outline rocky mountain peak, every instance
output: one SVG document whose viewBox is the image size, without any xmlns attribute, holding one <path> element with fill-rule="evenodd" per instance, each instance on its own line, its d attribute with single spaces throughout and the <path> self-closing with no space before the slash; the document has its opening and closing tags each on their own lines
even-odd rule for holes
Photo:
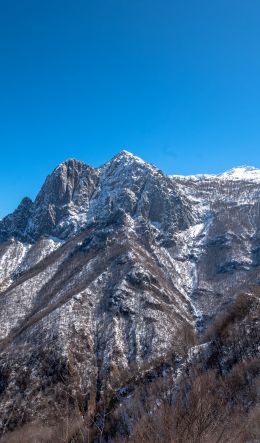
<svg viewBox="0 0 260 443">
<path fill-rule="evenodd" d="M 140 162 L 144 163 L 144 161 L 140 158 L 139 157 L 134 155 L 130 152 L 124 149 L 119 152 L 119 153 L 114 156 L 112 160 L 115 159 L 122 159 L 129 160 L 131 159 Z"/>
<path fill-rule="evenodd" d="M 7 239 L 13 236 L 31 242 L 43 236 L 52 235 L 63 239 L 77 232 L 93 221 L 110 219 L 114 217 L 118 210 L 130 215 L 134 219 L 140 218 L 155 223 L 160 223 L 163 233 L 174 230 L 178 219 L 178 225 L 185 229 L 198 218 L 197 213 L 191 206 L 190 195 L 196 195 L 197 201 L 207 201 L 210 195 L 217 201 L 222 192 L 226 192 L 231 182 L 238 184 L 236 198 L 245 201 L 247 193 L 247 188 L 243 188 L 243 192 L 239 194 L 239 186 L 240 180 L 252 183 L 260 183 L 260 171 L 252 167 L 240 166 L 220 175 L 197 175 L 188 177 L 176 176 L 168 177 L 155 167 L 132 154 L 126 150 L 122 150 L 109 161 L 99 168 L 94 168 L 81 161 L 71 158 L 59 164 L 46 179 L 34 202 L 27 198 L 23 200 L 15 212 L 0 222 L 0 239 Z M 250 191 L 255 200 L 260 193 L 257 187 Z M 221 185 L 215 186 L 216 180 Z M 200 213 L 200 206 L 196 205 Z"/>
<path fill-rule="evenodd" d="M 6 217 L 0 224 L 0 232 L 2 232 L 2 238 L 7 238 L 14 236 L 20 239 L 25 239 L 30 242 L 36 240 L 42 236 L 55 236 L 63 238 L 74 232 L 78 229 L 83 226 L 85 221 L 90 199 L 94 191 L 98 181 L 99 171 L 80 161 L 74 159 L 70 159 L 61 163 L 46 179 L 34 202 L 27 198 L 24 199 L 14 213 Z"/>
<path fill-rule="evenodd" d="M 20 203 L 18 207 L 18 208 L 31 207 L 33 206 L 33 202 L 30 198 L 26 196 L 26 197 L 23 198 Z"/>
<path fill-rule="evenodd" d="M 0 223 L 0 242 L 6 240 L 11 237 L 17 237 L 25 240 L 26 236 L 26 229 L 33 210 L 33 204 L 32 200 L 28 197 L 24 197 L 20 203 L 15 211 L 11 214 L 5 217 Z"/>
<path fill-rule="evenodd" d="M 102 170 L 106 171 L 109 169 L 113 171 L 113 172 L 116 170 L 120 170 L 120 174 L 135 170 L 139 171 L 144 170 L 157 170 L 154 167 L 137 156 L 136 156 L 125 150 L 122 150 L 103 166 Z M 122 169 L 119 168 L 124 168 L 124 172 Z"/>
<path fill-rule="evenodd" d="M 75 196 L 88 182 L 89 177 L 93 174 L 95 174 L 95 170 L 83 162 L 73 159 L 69 159 L 59 165 L 47 178 L 42 188 L 36 198 L 35 203 L 36 205 L 43 204 L 49 204 L 62 205 L 67 204 L 73 200 Z"/>
<path fill-rule="evenodd" d="M 0 428 L 17 424 L 10 422 L 16 404 L 17 410 L 16 417 L 26 417 L 29 422 L 40 409 L 43 419 L 50 416 L 55 412 L 47 407 L 46 396 L 50 398 L 59 386 L 58 374 L 70 380 L 72 392 L 85 392 L 87 406 L 99 401 L 108 385 L 112 386 L 119 373 L 131 369 L 133 364 L 141 366 L 165 356 L 176 339 L 181 328 L 203 329 L 219 312 L 225 310 L 244 285 L 260 285 L 260 186 L 258 180 L 244 179 L 258 174 L 257 170 L 237 168 L 223 176 L 169 177 L 153 166 L 124 150 L 97 170 L 72 158 L 60 164 L 47 178 L 34 202 L 26 197 L 13 213 L 0 222 L 0 371 L 1 411 L 6 410 L 6 417 L 0 417 Z M 243 179 L 233 179 L 239 175 Z"/>
</svg>

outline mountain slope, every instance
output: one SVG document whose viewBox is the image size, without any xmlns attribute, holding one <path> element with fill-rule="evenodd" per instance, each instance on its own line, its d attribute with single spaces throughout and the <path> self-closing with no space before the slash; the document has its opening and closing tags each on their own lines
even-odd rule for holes
<svg viewBox="0 0 260 443">
<path fill-rule="evenodd" d="M 182 327 L 197 325 L 201 328 L 233 299 L 238 290 L 249 283 L 259 283 L 259 230 L 260 226 L 259 209 L 260 173 L 254 170 L 227 173 L 220 176 L 167 177 L 158 169 L 127 152 L 123 151 L 97 170 L 75 160 L 68 160 L 57 167 L 47 178 L 35 201 L 24 199 L 15 212 L 0 221 L 0 400 L 3 413 L 0 419 L 2 429 L 7 430 L 34 419 L 54 416 L 64 404 L 64 389 L 69 393 L 71 405 L 83 411 L 94 411 L 116 379 L 133 364 L 142 364 L 165 355 Z"/>
</svg>

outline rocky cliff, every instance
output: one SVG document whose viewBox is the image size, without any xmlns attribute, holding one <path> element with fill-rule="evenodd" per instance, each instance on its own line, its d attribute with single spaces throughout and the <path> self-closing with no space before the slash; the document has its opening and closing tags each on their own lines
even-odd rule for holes
<svg viewBox="0 0 260 443">
<path fill-rule="evenodd" d="M 237 168 L 224 174 L 213 176 L 166 176 L 159 169 L 124 151 L 103 166 L 96 169 L 76 160 L 68 160 L 57 167 L 47 178 L 34 202 L 25 197 L 14 213 L 0 221 L 0 396 L 1 409 L 0 426 L 5 430 L 37 418 L 46 419 L 56 413 L 57 405 L 64 405 L 64 384 L 69 392 L 71 404 L 77 404 L 80 410 L 94 410 L 107 391 L 126 369 L 154 360 L 166 354 L 181 327 L 191 327 L 200 330 L 231 303 L 236 294 L 245 286 L 258 285 L 260 280 L 260 171 L 250 168 Z"/>
</svg>

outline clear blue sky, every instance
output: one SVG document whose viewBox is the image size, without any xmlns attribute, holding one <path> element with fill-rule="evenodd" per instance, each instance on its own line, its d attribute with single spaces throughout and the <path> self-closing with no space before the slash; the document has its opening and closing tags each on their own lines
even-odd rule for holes
<svg viewBox="0 0 260 443">
<path fill-rule="evenodd" d="M 0 0 L 0 191 L 0 217 L 13 210 L 24 194 L 34 198 L 46 175 L 60 162 L 70 157 L 75 157 L 97 167 L 124 148 L 155 164 L 167 173 L 221 172 L 236 165 L 247 164 L 260 167 L 260 0 L 32 0 Z"/>
</svg>

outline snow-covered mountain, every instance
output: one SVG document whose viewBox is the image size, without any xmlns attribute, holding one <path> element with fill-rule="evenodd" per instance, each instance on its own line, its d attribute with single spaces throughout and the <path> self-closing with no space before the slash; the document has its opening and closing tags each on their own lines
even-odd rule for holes
<svg viewBox="0 0 260 443">
<path fill-rule="evenodd" d="M 70 383 L 73 395 L 79 390 L 85 393 L 85 407 L 92 409 L 117 374 L 136 363 L 152 360 L 165 354 L 181 325 L 191 325 L 200 329 L 229 304 L 241 289 L 260 284 L 260 169 L 240 167 L 219 175 L 179 176 L 166 176 L 162 171 L 127 152 L 123 151 L 100 168 L 93 168 L 76 160 L 68 160 L 61 164 L 49 175 L 34 202 L 28 198 L 24 198 L 14 213 L 0 220 L 0 409 L 5 412 L 0 418 L 1 426 L 15 427 L 18 423 L 32 420 L 35 414 L 45 417 L 54 412 L 54 403 L 59 403 L 61 377 Z M 52 405 L 47 402 L 48 398 L 56 398 Z"/>
</svg>

